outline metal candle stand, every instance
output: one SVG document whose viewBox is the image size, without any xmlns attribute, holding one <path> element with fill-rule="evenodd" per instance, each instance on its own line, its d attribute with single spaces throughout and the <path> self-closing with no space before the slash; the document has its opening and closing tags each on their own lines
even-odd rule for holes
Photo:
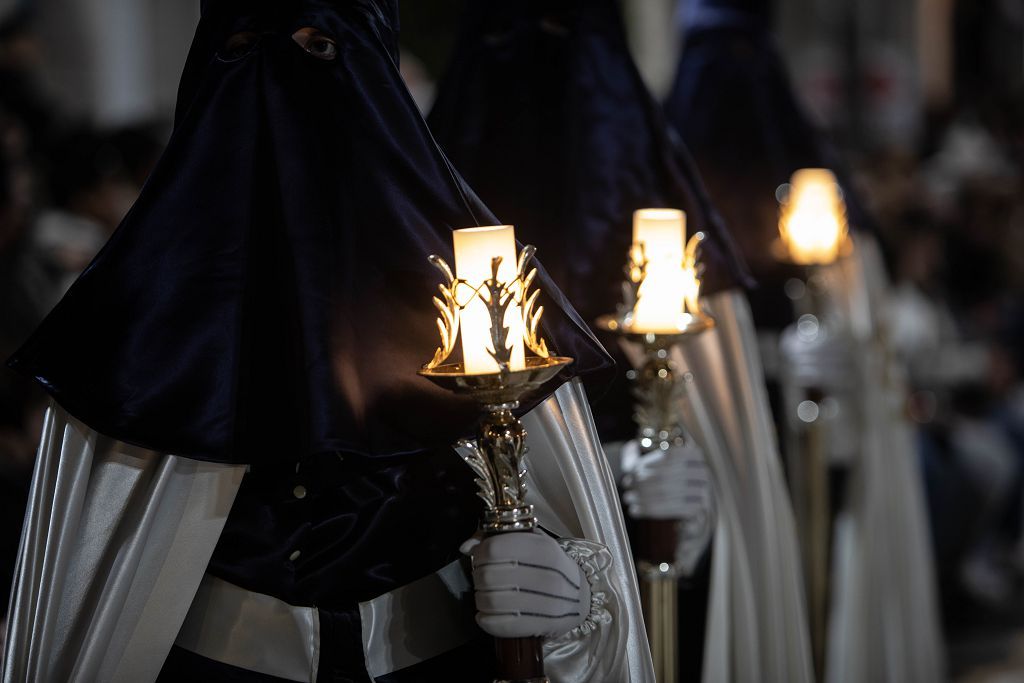
<svg viewBox="0 0 1024 683">
<path fill-rule="evenodd" d="M 800 407 L 807 403 L 807 415 L 787 416 L 793 447 L 787 449 L 787 468 L 800 543 L 815 672 L 819 678 L 823 673 L 828 620 L 830 551 L 832 540 L 832 503 L 830 493 L 828 439 L 827 431 L 821 419 L 821 408 L 828 396 L 825 386 L 801 386 Z M 795 264 L 789 261 L 789 265 L 800 267 L 800 275 L 791 279 L 786 286 L 786 293 L 793 302 L 800 324 L 816 326 L 816 334 L 837 332 L 829 322 L 829 310 L 835 308 L 829 292 L 829 264 Z"/>
<path fill-rule="evenodd" d="M 630 252 L 630 260 L 626 268 L 627 279 L 624 289 L 624 301 L 617 315 L 602 316 L 596 323 L 599 328 L 615 333 L 643 349 L 643 361 L 635 371 L 634 382 L 635 414 L 642 457 L 656 451 L 666 451 L 684 445 L 689 438 L 682 422 L 681 403 L 685 389 L 685 380 L 672 358 L 673 350 L 685 341 L 714 326 L 714 321 L 698 307 L 695 300 L 689 302 L 690 313 L 685 324 L 673 332 L 647 332 L 633 329 L 631 316 L 645 275 L 644 251 L 638 244 Z M 678 582 L 680 575 L 676 562 L 680 520 L 636 519 L 636 540 L 637 570 L 647 633 L 658 683 L 675 683 L 678 679 Z M 704 233 L 695 233 L 687 247 L 687 267 L 694 268 L 697 248 L 704 238 Z"/>
<path fill-rule="evenodd" d="M 473 290 L 470 298 L 479 297 L 487 305 L 491 322 L 492 355 L 499 368 L 498 372 L 486 374 L 467 374 L 462 363 L 444 363 L 453 350 L 459 329 L 460 311 L 470 302 L 458 303 L 457 289 L 468 284 L 454 277 L 450 268 L 440 257 L 431 256 L 430 260 L 442 273 L 447 281 L 439 286 L 443 297 L 433 299 L 441 315 L 439 320 L 442 342 L 433 359 L 419 373 L 442 388 L 474 399 L 481 408 L 477 439 L 461 440 L 457 445 L 464 460 L 475 473 L 478 494 L 486 504 L 481 528 L 488 535 L 517 532 L 530 532 L 537 526 L 532 506 L 526 503 L 526 430 L 512 412 L 524 398 L 534 393 L 572 362 L 571 358 L 550 356 L 537 330 L 543 307 L 534 310 L 538 292 L 527 295 L 536 271 L 525 272 L 535 250 L 532 246 L 525 246 L 520 256 L 517 278 L 511 282 L 500 282 L 497 277 L 500 257 L 492 260 L 492 278 Z M 496 683 L 549 683 L 544 671 L 541 637 L 495 639 L 497 662 Z M 525 357 L 525 369 L 514 370 L 510 368 L 509 330 L 504 325 L 505 312 L 513 300 L 521 304 L 525 323 L 524 342 L 537 355 Z"/>
</svg>

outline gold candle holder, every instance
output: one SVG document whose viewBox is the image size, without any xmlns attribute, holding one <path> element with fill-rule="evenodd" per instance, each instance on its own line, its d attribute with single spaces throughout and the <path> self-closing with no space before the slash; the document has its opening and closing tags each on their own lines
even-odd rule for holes
<svg viewBox="0 0 1024 683">
<path fill-rule="evenodd" d="M 834 174 L 826 169 L 800 169 L 792 175 L 788 195 L 782 198 L 779 222 L 780 237 L 772 247 L 777 262 L 796 268 L 798 274 L 786 283 L 785 289 L 798 317 L 797 335 L 813 329 L 814 336 L 842 334 L 842 326 L 835 318 L 840 305 L 834 299 L 836 263 L 852 251 L 843 199 Z M 797 406 L 796 415 L 787 415 L 786 421 L 791 447 L 786 449 L 790 488 L 800 543 L 815 671 L 819 678 L 823 675 L 828 615 L 832 504 L 829 491 L 828 439 L 821 417 L 829 396 L 825 386 L 800 386 L 801 395 L 788 397 L 788 402 Z"/>
<path fill-rule="evenodd" d="M 503 256 L 491 257 L 491 276 L 475 283 L 456 277 L 445 261 L 434 254 L 429 260 L 443 274 L 444 282 L 440 286 L 441 297 L 433 298 L 440 315 L 438 322 L 442 343 L 431 360 L 418 373 L 444 389 L 474 399 L 481 408 L 477 439 L 458 441 L 459 453 L 475 474 L 478 494 L 485 504 L 482 527 L 486 534 L 529 532 L 536 527 L 533 507 L 526 502 L 526 430 L 513 412 L 523 399 L 533 394 L 574 360 L 567 357 L 551 356 L 538 330 L 544 307 L 536 307 L 539 290 L 529 291 L 537 270 L 528 268 L 536 248 L 528 245 L 522 249 L 513 280 L 503 280 L 499 277 Z M 542 638 L 495 639 L 497 662 L 496 683 L 548 683 L 543 667 Z M 495 362 L 496 372 L 467 372 L 464 363 L 445 363 L 455 347 L 464 311 L 470 306 L 481 304 L 487 312 L 490 347 L 486 351 Z M 534 354 L 523 357 L 521 366 L 513 361 L 513 328 L 518 332 L 525 347 Z M 515 320 L 510 327 L 508 313 L 516 307 Z"/>
<path fill-rule="evenodd" d="M 674 348 L 715 325 L 699 304 L 700 271 L 697 262 L 698 250 L 706 235 L 698 231 L 686 244 L 682 262 L 678 264 L 683 274 L 674 282 L 683 283 L 684 291 L 673 293 L 660 286 L 656 289 L 671 309 L 649 313 L 647 319 L 660 321 L 654 330 L 639 323 L 635 314 L 642 299 L 650 272 L 649 245 L 638 241 L 630 249 L 623 292 L 623 301 L 616 314 L 603 316 L 596 323 L 599 328 L 612 332 L 642 349 L 642 359 L 634 373 L 635 418 L 637 422 L 641 456 L 657 451 L 665 451 L 684 445 L 689 438 L 682 422 L 680 402 L 685 391 L 685 379 L 673 359 Z M 657 682 L 676 683 L 678 675 L 678 582 L 680 575 L 676 562 L 679 520 L 637 520 L 636 556 L 643 611 Z M 681 219 L 677 229 L 684 230 Z"/>
</svg>

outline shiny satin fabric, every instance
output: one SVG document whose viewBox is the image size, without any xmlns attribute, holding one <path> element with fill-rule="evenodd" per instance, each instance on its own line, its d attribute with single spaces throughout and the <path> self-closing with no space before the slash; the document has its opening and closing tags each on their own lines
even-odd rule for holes
<svg viewBox="0 0 1024 683">
<path fill-rule="evenodd" d="M 798 100 L 771 32 L 771 3 L 764 0 L 687 0 L 681 13 L 684 42 L 675 82 L 664 104 L 668 120 L 684 138 L 705 181 L 709 195 L 735 236 L 747 264 L 762 286 L 750 293 L 758 325 L 780 329 L 791 321 L 791 307 L 781 288 L 790 273 L 776 262 L 771 246 L 778 236 L 778 205 L 775 192 L 800 167 L 825 167 L 834 170 L 842 184 L 850 222 L 855 229 L 872 229 L 872 222 L 847 177 L 840 158 Z"/>
<path fill-rule="evenodd" d="M 653 667 L 641 612 L 638 588 L 616 486 L 596 432 L 584 388 L 578 379 L 561 386 L 554 395 L 522 419 L 527 432 L 529 478 L 528 501 L 534 505 L 541 525 L 560 536 L 595 542 L 607 547 L 612 563 L 605 573 L 607 582 L 606 606 L 612 621 L 600 626 L 585 637 L 559 639 L 545 646 L 545 669 L 553 683 L 596 683 L 616 681 L 635 683 L 654 683 Z"/>
<path fill-rule="evenodd" d="M 717 327 L 684 343 L 676 356 L 686 375 L 685 424 L 703 448 L 715 478 L 719 517 L 713 565 L 704 680 L 810 682 L 813 677 L 801 566 L 794 520 L 780 462 L 749 307 L 742 293 L 728 290 L 704 299 Z M 713 642 L 728 633 L 727 643 Z"/>
<path fill-rule="evenodd" d="M 200 462 L 139 449 L 98 434 L 53 403 L 47 411 L 25 520 L 10 613 L 2 679 L 5 683 L 119 681 L 130 683 L 155 679 L 195 593 L 244 473 L 244 467 Z"/>
<path fill-rule="evenodd" d="M 941 633 L 932 550 L 920 471 L 911 427 L 905 414 L 906 394 L 901 373 L 872 315 L 882 310 L 886 279 L 877 245 L 866 236 L 858 236 L 853 257 L 842 262 L 843 291 L 848 294 L 845 311 L 858 343 L 862 447 L 852 468 L 848 495 L 850 503 L 837 519 L 833 552 L 833 589 L 825 679 L 830 683 L 867 683 L 877 681 L 937 681 L 946 679 L 945 654 Z"/>
<path fill-rule="evenodd" d="M 451 229 L 498 222 L 453 170 L 433 140 L 402 81 L 396 62 L 395 0 L 207 0 L 180 87 L 176 125 L 167 148 L 139 198 L 110 241 L 10 363 L 35 378 L 71 413 L 105 434 L 146 448 L 212 461 L 255 464 L 291 462 L 306 454 L 342 451 L 377 457 L 446 446 L 471 428 L 476 407 L 415 375 L 439 343 L 431 297 L 441 278 L 426 258 L 437 253 L 452 262 Z M 545 310 L 543 330 L 552 351 L 575 358 L 574 365 L 549 386 L 611 367 L 610 359 L 542 268 L 537 280 Z M 327 62 L 305 52 L 290 36 L 301 27 L 313 27 L 337 41 L 337 58 Z M 256 35 L 248 49 L 225 47 L 238 31 Z"/>
<path fill-rule="evenodd" d="M 408 585 L 359 605 L 363 645 L 368 673 L 375 678 L 411 666 L 449 651 L 470 642 L 480 634 L 473 620 L 474 614 L 473 587 L 468 570 L 468 561 L 463 558 L 452 562 L 434 573 Z"/>
<path fill-rule="evenodd" d="M 644 207 L 672 207 L 686 210 L 689 233 L 702 229 L 709 237 L 703 250 L 705 292 L 750 282 L 721 219 L 709 201 L 688 153 L 666 124 L 663 112 L 648 92 L 629 53 L 619 9 L 613 0 L 493 0 L 468 4 L 459 42 L 428 119 L 432 131 L 458 170 L 502 219 L 516 224 L 520 238 L 536 245 L 555 282 L 562 288 L 587 323 L 614 312 L 622 300 L 623 269 L 632 237 L 632 213 Z M 635 435 L 628 388 L 621 372 L 606 396 L 594 393 L 597 425 L 604 441 L 625 440 Z M 614 336 L 601 337 L 620 362 Z"/>
<path fill-rule="evenodd" d="M 250 592 L 208 574 L 203 579 L 175 640 L 175 645 L 207 658 L 243 669 L 293 681 L 316 682 L 321 640 L 318 614 L 316 608 L 291 606 L 271 596 Z"/>
<path fill-rule="evenodd" d="M 314 682 L 318 679 L 321 647 L 333 648 L 336 644 L 325 638 L 320 627 L 320 613 L 318 608 L 292 605 L 271 596 L 246 590 L 208 574 L 204 578 L 174 645 L 206 658 L 237 669 L 287 680 Z M 372 679 L 383 677 L 455 649 L 480 637 L 474 622 L 473 591 L 463 558 L 405 586 L 360 604 L 358 609 L 366 671 Z"/>
</svg>

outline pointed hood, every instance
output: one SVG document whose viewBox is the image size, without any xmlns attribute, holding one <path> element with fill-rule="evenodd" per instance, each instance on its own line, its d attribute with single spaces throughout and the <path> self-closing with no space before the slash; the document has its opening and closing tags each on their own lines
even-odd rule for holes
<svg viewBox="0 0 1024 683">
<path fill-rule="evenodd" d="M 719 217 L 708 200 L 687 153 L 666 124 L 661 108 L 651 99 L 629 54 L 621 18 L 614 0 L 493 0 L 470 4 L 455 55 L 428 121 L 443 150 L 489 205 L 505 219 L 517 223 L 522 239 L 536 244 L 553 277 L 588 322 L 615 309 L 620 300 L 623 269 L 632 235 L 632 213 L 644 207 L 674 207 L 687 211 L 689 233 L 702 229 L 710 236 L 704 252 L 706 292 L 748 282 L 746 274 Z M 610 418 L 601 401 L 594 408 L 603 437 L 630 435 L 634 430 L 629 405 L 616 405 Z M 628 392 L 619 390 L 608 397 L 628 401 Z"/>
<path fill-rule="evenodd" d="M 771 14 L 769 3 L 750 0 L 688 0 L 681 12 L 685 40 L 676 79 L 665 105 L 670 123 L 680 132 L 692 152 L 714 202 L 734 230 L 746 260 L 758 280 L 775 279 L 778 269 L 770 250 L 771 244 L 778 236 L 778 207 L 775 191 L 799 168 L 822 167 L 833 169 L 843 186 L 849 218 L 854 229 L 870 228 L 871 221 L 851 186 L 835 151 L 822 132 L 817 129 L 797 97 L 770 32 Z"/>
<path fill-rule="evenodd" d="M 440 279 L 426 257 L 434 252 L 451 261 L 451 229 L 498 222 L 447 163 L 428 132 L 397 71 L 395 3 L 383 0 L 296 0 L 292 2 L 207 1 L 180 87 L 176 126 L 168 147 L 133 209 L 99 255 L 10 364 L 36 377 L 67 410 L 104 434 L 157 450 L 224 462 L 259 462 L 338 450 L 381 456 L 445 445 L 472 429 L 476 409 L 415 375 L 439 343 L 430 299 Z M 538 283 L 546 296 L 544 331 L 553 350 L 577 358 L 571 373 L 587 375 L 610 366 L 610 359 L 544 273 Z M 304 51 L 290 36 L 303 27 L 315 28 L 337 45 L 329 60 Z"/>
</svg>

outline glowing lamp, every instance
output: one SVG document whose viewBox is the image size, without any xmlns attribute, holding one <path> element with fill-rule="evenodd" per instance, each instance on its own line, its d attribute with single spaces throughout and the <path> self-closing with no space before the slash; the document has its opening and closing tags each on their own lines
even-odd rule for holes
<svg viewBox="0 0 1024 683">
<path fill-rule="evenodd" d="M 512 284 L 517 278 L 517 260 L 514 227 L 510 225 L 458 229 L 453 232 L 455 263 L 455 274 L 459 281 L 455 299 L 464 303 L 461 313 L 461 342 L 465 372 L 469 374 L 495 373 L 500 371 L 492 341 L 491 316 L 485 298 L 476 294 L 486 289 L 486 283 L 491 279 Z M 509 370 L 521 370 L 525 368 L 522 308 L 515 292 L 511 292 L 502 320 L 508 331 L 507 349 L 511 351 Z M 496 258 L 500 259 L 495 270 L 494 265 Z"/>
<path fill-rule="evenodd" d="M 801 265 L 823 265 L 836 261 L 846 240 L 847 228 L 845 205 L 834 174 L 826 169 L 802 169 L 795 172 L 791 178 L 789 195 L 782 205 L 779 226 L 783 249 L 788 260 Z"/>
<path fill-rule="evenodd" d="M 695 315 L 699 312 L 697 302 L 700 284 L 695 263 L 696 247 L 703 238 L 701 233 L 696 234 L 689 245 L 686 241 L 686 218 L 684 212 L 673 209 L 642 209 L 634 212 L 633 241 L 630 257 L 630 278 L 638 284 L 635 303 L 629 322 L 632 332 L 663 334 L 677 334 L 692 327 Z"/>
</svg>

